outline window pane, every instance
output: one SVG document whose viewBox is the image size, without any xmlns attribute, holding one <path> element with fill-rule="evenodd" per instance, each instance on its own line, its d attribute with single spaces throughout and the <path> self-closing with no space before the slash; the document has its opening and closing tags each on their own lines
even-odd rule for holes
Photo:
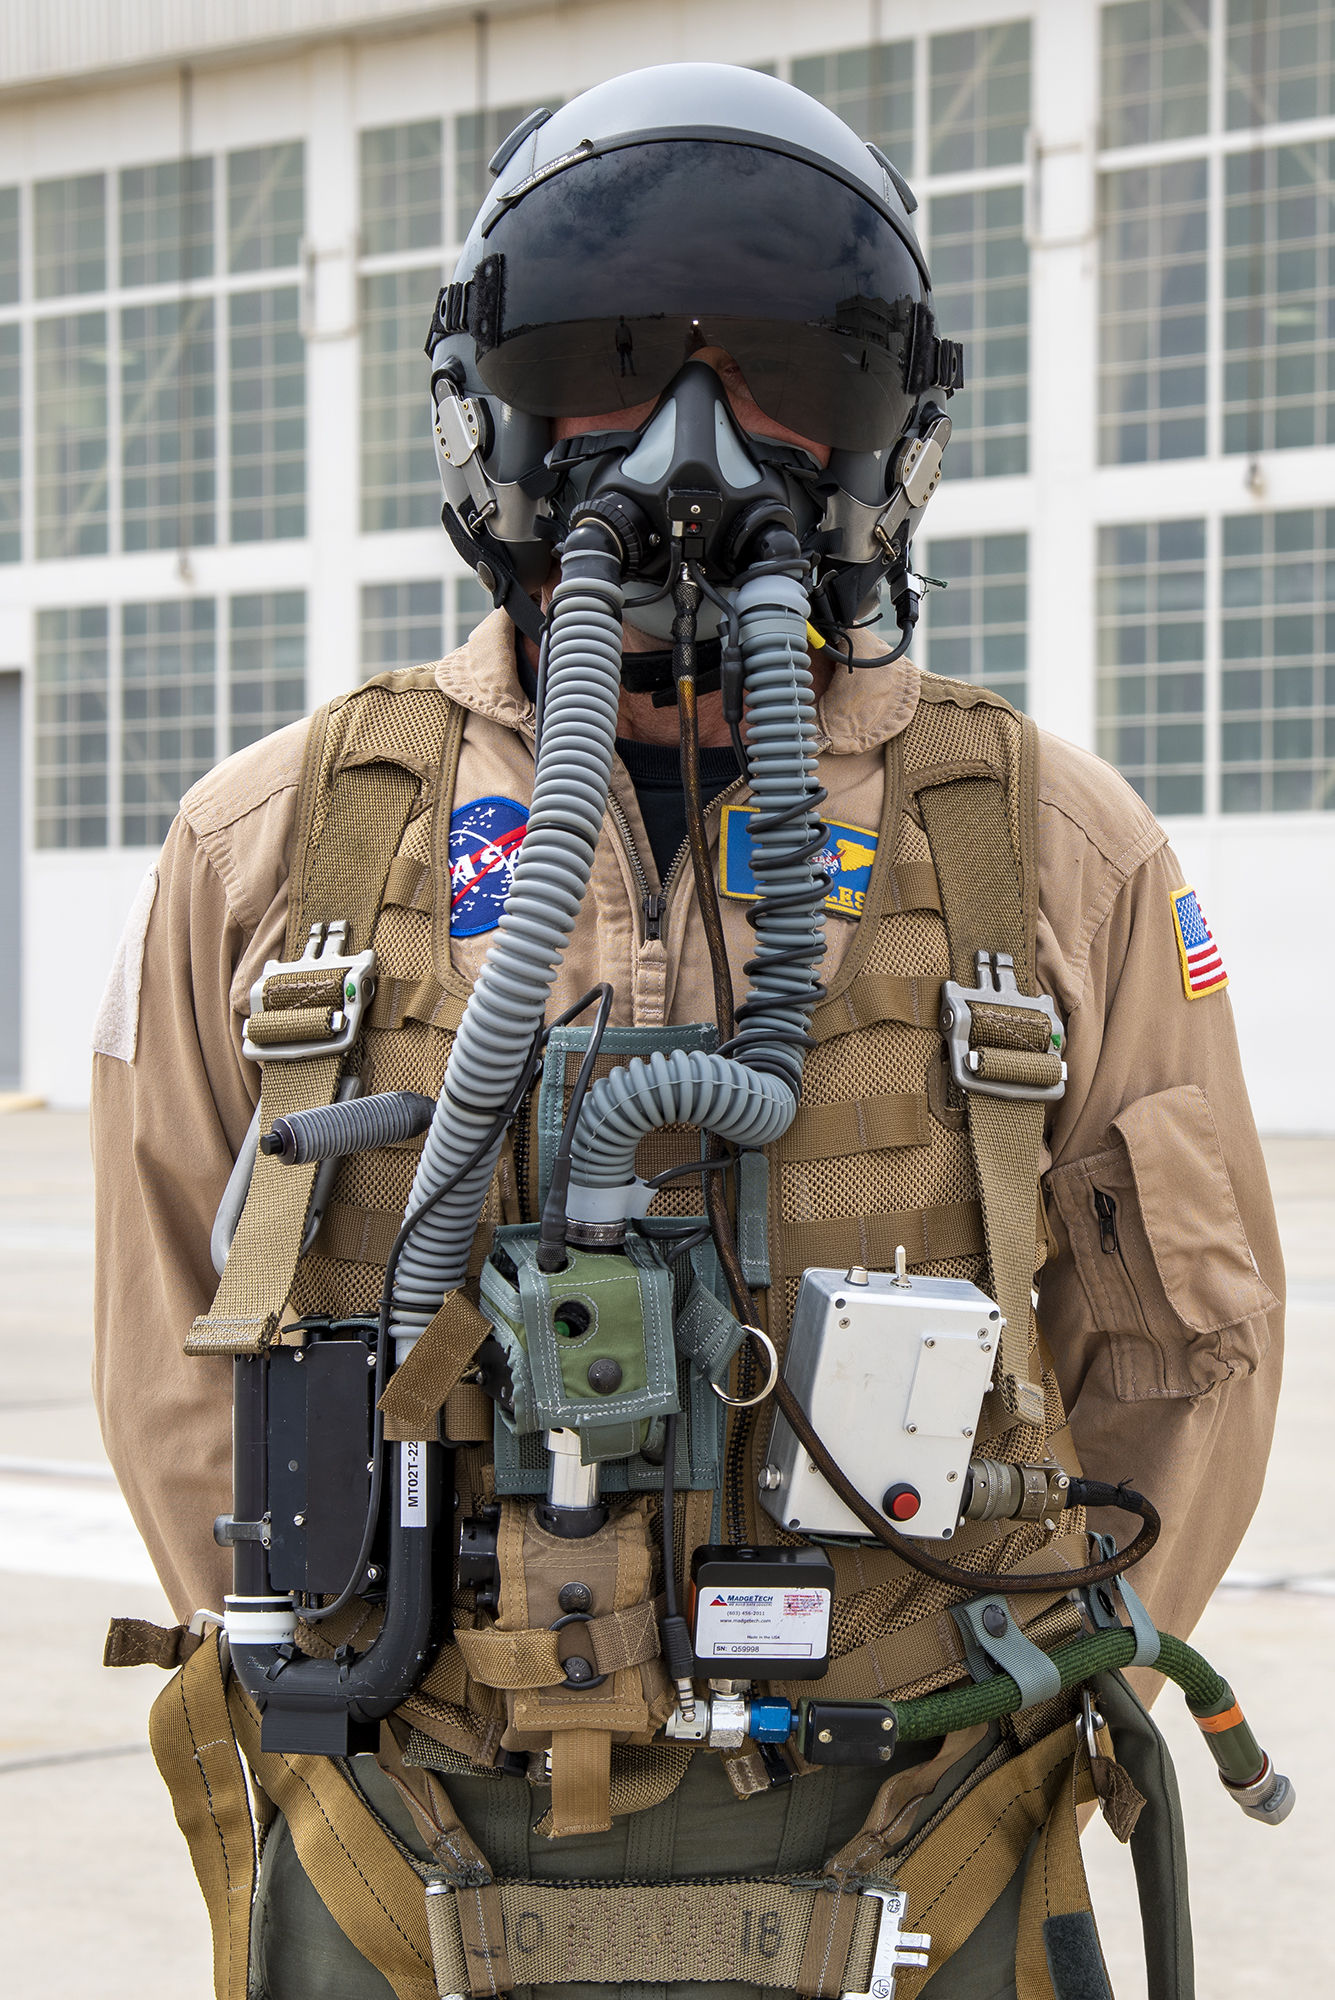
<svg viewBox="0 0 1335 2000">
<path fill-rule="evenodd" d="M 304 225 L 304 146 L 301 140 L 228 155 L 228 269 L 234 273 L 288 266 L 296 263 Z"/>
<path fill-rule="evenodd" d="M 107 316 L 99 312 L 37 322 L 34 327 L 35 373 L 37 557 L 106 554 L 108 545 Z"/>
<path fill-rule="evenodd" d="M 300 537 L 305 533 L 305 346 L 298 327 L 298 292 L 294 288 L 235 295 L 229 301 L 231 536 L 233 542 Z"/>
<path fill-rule="evenodd" d="M 16 187 L 0 188 L 0 305 L 15 303 L 20 297 L 20 190 Z"/>
<path fill-rule="evenodd" d="M 22 412 L 21 327 L 16 324 L 0 326 L 0 563 L 21 561 L 22 465 Z"/>
<path fill-rule="evenodd" d="M 128 287 L 146 284 L 180 282 L 213 274 L 213 160 L 206 157 L 155 163 L 147 166 L 122 170 L 119 177 L 121 284 Z"/>
<path fill-rule="evenodd" d="M 215 542 L 215 379 L 213 299 L 173 302 L 123 310 L 121 317 L 122 483 L 123 543 L 125 550 L 178 549 Z"/>
<path fill-rule="evenodd" d="M 1023 158 L 1025 134 L 1029 123 L 1030 57 L 1030 22 L 1020 21 L 930 38 L 931 171 L 935 174 L 964 171 L 1019 162 Z"/>
<path fill-rule="evenodd" d="M 913 116 L 914 42 L 903 41 L 796 59 L 791 66 L 791 83 L 835 111 L 863 139 L 879 146 L 906 176 L 913 173 Z"/>
<path fill-rule="evenodd" d="M 1101 177 L 1100 350 L 1100 461 L 1107 465 L 1203 455 L 1206 449 L 1206 318 L 1208 166 L 1202 159 L 1126 170 Z"/>
<path fill-rule="evenodd" d="M 494 607 L 490 593 L 483 590 L 474 577 L 455 579 L 453 588 L 454 614 L 453 646 L 457 648 L 465 643 L 479 624 L 492 614 Z"/>
<path fill-rule="evenodd" d="M 1232 156 L 1226 160 L 1224 307 L 1225 388 L 1224 451 L 1252 453 L 1335 442 L 1335 387 L 1326 368 L 1335 297 L 1331 266 L 1335 205 L 1329 179 L 1335 155 L 1330 141 Z"/>
<path fill-rule="evenodd" d="M 362 247 L 365 254 L 393 253 L 438 245 L 443 241 L 442 126 L 438 119 L 362 132 L 360 136 L 360 190 Z"/>
<path fill-rule="evenodd" d="M 1335 18 L 1329 0 L 1228 0 L 1225 50 L 1227 127 L 1237 129 L 1327 115 L 1335 108 Z"/>
<path fill-rule="evenodd" d="M 525 104 L 457 115 L 454 121 L 455 211 L 455 240 L 461 242 L 465 239 L 491 182 L 486 170 L 488 162 L 504 140 L 539 105 Z M 546 100 L 551 109 L 558 108 L 561 99 Z"/>
<path fill-rule="evenodd" d="M 1028 326 L 1029 320 L 1028 251 L 1022 236 L 1023 194 L 1017 187 L 933 198 L 929 204 L 929 254 L 935 278 L 934 309 L 943 332 L 965 344 L 967 388 L 950 399 L 952 434 L 943 463 L 948 478 L 986 477 L 1027 471 Z"/>
<path fill-rule="evenodd" d="M 361 346 L 361 525 L 365 532 L 431 525 L 440 518 L 441 494 L 430 428 L 430 401 L 421 345 L 442 278 L 435 267 L 362 279 Z"/>
<path fill-rule="evenodd" d="M 1335 676 L 1322 671 L 1330 653 L 1322 634 L 1323 614 L 1335 610 L 1335 514 L 1310 509 L 1225 520 L 1221 615 L 1223 660 L 1220 730 L 1223 810 L 1251 812 L 1335 808 Z"/>
<path fill-rule="evenodd" d="M 232 597 L 230 607 L 230 749 L 233 753 L 301 717 L 305 710 L 305 592 L 286 591 Z"/>
<path fill-rule="evenodd" d="M 215 608 L 212 600 L 176 601 L 122 606 L 122 845 L 158 845 L 165 837 L 184 793 L 211 767 L 215 757 Z"/>
<path fill-rule="evenodd" d="M 1102 10 L 1102 109 L 1104 146 L 1114 148 L 1193 136 L 1208 130 L 1209 0 L 1128 0 L 1128 4 L 1107 5 Z"/>
<path fill-rule="evenodd" d="M 1200 519 L 1182 522 L 1137 524 L 1100 529 L 1098 584 L 1098 751 L 1116 766 L 1156 813 L 1198 814 L 1204 811 L 1205 603 L 1205 524 Z"/>
<path fill-rule="evenodd" d="M 34 184 L 33 192 L 34 218 L 34 263 L 36 296 L 41 299 L 104 289 L 106 282 L 105 229 L 105 178 L 100 173 Z"/>
<path fill-rule="evenodd" d="M 86 848 L 107 846 L 108 758 L 108 612 L 103 606 L 40 610 L 36 615 L 34 769 L 35 818 L 34 841 L 37 848 Z"/>
<path fill-rule="evenodd" d="M 437 579 L 362 586 L 361 597 L 361 659 L 363 679 L 399 667 L 434 661 L 443 655 L 443 583 Z"/>
<path fill-rule="evenodd" d="M 1027 536 L 1021 533 L 930 541 L 923 549 L 924 571 L 947 587 L 929 590 L 924 601 L 924 662 L 933 673 L 984 684 L 1023 711 L 1026 697 L 1027 645 Z"/>
</svg>

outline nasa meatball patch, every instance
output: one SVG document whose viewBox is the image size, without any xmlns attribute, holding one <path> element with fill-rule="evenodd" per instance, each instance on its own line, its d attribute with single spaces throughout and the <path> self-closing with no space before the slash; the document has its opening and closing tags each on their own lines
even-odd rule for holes
<svg viewBox="0 0 1335 2000">
<path fill-rule="evenodd" d="M 878 832 L 850 824 L 829 821 L 827 844 L 815 861 L 830 877 L 830 887 L 824 903 L 827 910 L 854 919 L 860 918 L 878 846 Z M 723 895 L 740 900 L 757 900 L 760 892 L 752 870 L 750 824 L 758 808 L 726 805 L 722 810 L 719 855 L 719 884 Z"/>
<path fill-rule="evenodd" d="M 449 842 L 450 872 L 450 928 L 452 936 L 467 937 L 489 932 L 497 926 L 511 887 L 516 860 L 528 825 L 528 808 L 504 796 L 480 797 L 458 808 L 451 816 Z"/>
</svg>

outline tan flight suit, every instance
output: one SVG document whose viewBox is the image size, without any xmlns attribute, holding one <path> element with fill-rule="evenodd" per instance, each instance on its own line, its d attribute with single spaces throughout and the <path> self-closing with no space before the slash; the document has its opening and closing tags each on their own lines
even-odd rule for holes
<svg viewBox="0 0 1335 2000">
<path fill-rule="evenodd" d="M 1069 1085 L 1053 1110 L 1042 1164 L 1052 1256 L 1041 1277 L 1040 1313 L 1086 1476 L 1139 1486 L 1161 1511 L 1164 1535 L 1134 1579 L 1158 1626 L 1187 1636 L 1236 1548 L 1261 1490 L 1280 1378 L 1283 1273 L 1273 1211 L 1225 994 L 1185 998 L 1170 902 L 1184 877 L 1150 812 L 1106 764 L 1047 735 L 1040 757 L 1038 982 L 1068 1026 Z M 165 845 L 142 936 L 128 938 L 121 990 L 138 989 L 137 1020 L 121 1020 L 96 1059 L 93 1104 L 98 1210 L 96 1394 L 110 1457 L 178 1616 L 222 1603 L 232 1559 L 212 1543 L 211 1521 L 230 1507 L 230 1363 L 184 1357 L 183 1333 L 214 1297 L 209 1237 L 216 1208 L 258 1096 L 259 1072 L 240 1055 L 250 990 L 268 957 L 281 957 L 305 724 L 296 724 L 225 763 L 191 790 Z M 637 857 L 609 812 L 584 904 L 552 998 L 555 1011 L 602 978 L 616 986 L 615 1024 L 657 1025 L 712 1018 L 710 973 L 689 868 L 674 871 L 661 943 L 645 937 L 643 893 L 660 887 L 631 782 L 618 762 L 611 783 Z M 517 681 L 510 622 L 498 613 L 435 671 L 440 689 L 469 711 L 453 800 L 499 795 L 527 804 L 532 788 L 533 709 Z M 918 699 L 918 672 L 907 662 L 879 673 L 836 675 L 818 708 L 825 815 L 858 828 L 881 824 L 886 744 L 911 721 Z M 742 903 L 724 899 L 723 918 L 736 986 L 754 943 Z M 1091 1190 L 1115 1191 L 1122 1235 L 1114 1255 L 1101 1243 Z M 853 922 L 829 915 L 824 978 L 832 977 L 856 931 Z M 473 978 L 492 939 L 490 934 L 452 941 L 455 966 Z M 1236 1318 L 1238 1264 L 1255 1267 L 1249 1318 Z M 1095 1522 L 1126 1537 L 1125 1516 Z"/>
</svg>

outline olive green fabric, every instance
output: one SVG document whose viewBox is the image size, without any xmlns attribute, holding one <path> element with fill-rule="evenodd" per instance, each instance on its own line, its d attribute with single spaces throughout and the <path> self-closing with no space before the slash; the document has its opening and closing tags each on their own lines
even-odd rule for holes
<svg viewBox="0 0 1335 2000">
<path fill-rule="evenodd" d="M 776 1875 L 816 1876 L 826 1855 L 855 1836 L 887 1776 L 884 1765 L 866 1771 L 825 1769 L 739 1803 L 720 1758 L 694 1756 L 680 1786 L 661 1805 L 615 1819 L 608 1833 L 550 1841 L 537 1832 L 551 1795 L 518 1776 L 443 1779 L 463 1824 L 501 1876 L 520 1875 L 552 1881 L 677 1880 L 738 1874 L 739 1842 L 745 1841 L 746 1874 L 761 1878 Z M 280 1818 L 266 1841 L 252 1937 L 252 2000 L 391 2000 L 392 1989 L 320 1911 Z M 409 1849 L 430 1861 L 415 1822 L 372 1757 L 355 1759 L 355 1776 L 375 1810 Z M 598 1983 L 517 1989 L 547 2000 L 647 2000 L 658 1989 Z M 731 1981 L 671 1986 L 672 2000 L 758 2000 L 772 1989 Z M 906 1768 L 932 1755 L 935 1744 L 909 1746 L 896 1759 Z M 944 1793 L 940 1786 L 923 1803 L 923 1817 L 936 1810 Z M 974 1752 L 948 1775 L 952 1785 L 980 1752 Z"/>
</svg>

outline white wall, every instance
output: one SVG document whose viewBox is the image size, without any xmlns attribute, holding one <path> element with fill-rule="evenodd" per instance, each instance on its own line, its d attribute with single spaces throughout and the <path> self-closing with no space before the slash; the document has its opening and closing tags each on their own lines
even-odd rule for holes
<svg viewBox="0 0 1335 2000">
<path fill-rule="evenodd" d="M 1280 1134 L 1328 1134 L 1335 1131 L 1335 1063 L 1326 1058 L 1329 1037 L 1319 1027 L 1321 1000 L 1335 981 L 1335 939 L 1329 917 L 1335 900 L 1335 828 L 1330 815 L 1291 814 L 1212 820 L 1175 819 L 1165 823 L 1186 881 L 1196 888 L 1206 920 L 1223 955 L 1253 1109 L 1262 1132 Z"/>
<path fill-rule="evenodd" d="M 93 1024 L 129 908 L 146 871 L 157 856 L 153 849 L 123 849 L 68 853 L 34 852 L 29 859 L 25 894 L 23 954 L 24 1086 L 58 1107 L 80 1107 L 88 1102 Z"/>
</svg>

